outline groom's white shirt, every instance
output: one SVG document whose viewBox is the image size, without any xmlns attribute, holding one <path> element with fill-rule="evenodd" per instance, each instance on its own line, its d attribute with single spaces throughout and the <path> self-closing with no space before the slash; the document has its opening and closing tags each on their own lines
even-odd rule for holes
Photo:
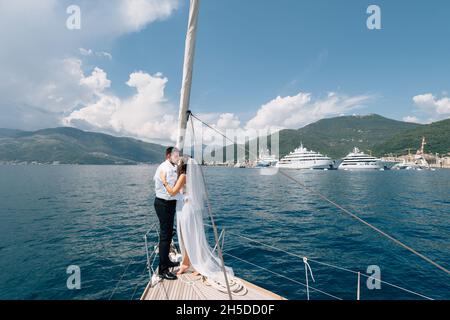
<svg viewBox="0 0 450 320">
<path fill-rule="evenodd" d="M 165 200 L 181 200 L 182 195 L 179 193 L 175 196 L 170 196 L 163 184 L 162 179 L 161 181 L 160 175 L 161 171 L 165 172 L 166 176 L 167 183 L 172 187 L 174 187 L 176 183 L 177 179 L 177 166 L 175 166 L 168 160 L 164 161 L 157 169 L 154 177 L 155 185 L 155 189 L 156 197 Z"/>
</svg>

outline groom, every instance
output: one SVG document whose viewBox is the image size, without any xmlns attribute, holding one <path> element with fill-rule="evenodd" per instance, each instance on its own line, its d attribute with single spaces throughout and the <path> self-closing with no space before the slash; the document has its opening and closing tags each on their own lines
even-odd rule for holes
<svg viewBox="0 0 450 320">
<path fill-rule="evenodd" d="M 177 276 L 169 269 L 179 266 L 179 263 L 173 263 L 169 258 L 169 253 L 173 235 L 174 221 L 176 209 L 176 205 L 178 196 L 172 197 L 167 191 L 161 178 L 161 171 L 166 177 L 166 183 L 172 187 L 176 184 L 177 178 L 177 164 L 180 158 L 180 151 L 174 147 L 169 147 L 166 151 L 166 161 L 159 166 L 154 176 L 156 197 L 154 205 L 160 224 L 159 258 L 160 258 L 159 267 L 159 275 L 162 279 L 171 280 L 176 280 Z"/>
</svg>

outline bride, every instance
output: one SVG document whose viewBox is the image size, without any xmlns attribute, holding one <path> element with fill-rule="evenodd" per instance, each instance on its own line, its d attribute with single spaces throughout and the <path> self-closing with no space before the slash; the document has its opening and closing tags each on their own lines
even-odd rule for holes
<svg viewBox="0 0 450 320">
<path fill-rule="evenodd" d="M 164 173 L 160 175 L 167 192 L 173 196 L 179 193 L 183 194 L 183 201 L 177 201 L 177 230 L 179 243 L 183 259 L 179 270 L 178 275 L 185 273 L 192 267 L 194 270 L 194 275 L 201 275 L 206 278 L 208 282 L 217 284 L 224 287 L 225 279 L 222 267 L 221 261 L 210 246 L 206 236 L 203 219 L 208 216 L 206 197 L 206 191 L 200 166 L 195 160 L 189 159 L 187 163 L 181 159 L 178 168 L 178 178 L 174 187 L 168 186 Z M 227 278 L 229 283 L 236 283 L 233 271 L 231 267 L 225 267 Z"/>
</svg>

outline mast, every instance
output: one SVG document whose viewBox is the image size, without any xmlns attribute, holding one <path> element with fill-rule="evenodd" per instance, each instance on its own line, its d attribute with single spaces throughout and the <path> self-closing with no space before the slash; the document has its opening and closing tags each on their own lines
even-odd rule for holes
<svg viewBox="0 0 450 320">
<path fill-rule="evenodd" d="M 190 0 L 190 4 L 189 19 L 186 39 L 185 50 L 182 85 L 179 112 L 179 119 L 177 143 L 177 147 L 182 152 L 184 148 L 187 125 L 191 91 L 193 70 L 195 51 L 197 27 L 200 2 L 200 0 Z"/>
<path fill-rule="evenodd" d="M 200 0 L 190 0 L 189 20 L 186 38 L 182 85 L 180 102 L 179 119 L 177 143 L 177 147 L 183 154 L 187 125 L 191 91 L 195 51 L 195 50 Z M 214 219 L 208 197 L 206 196 L 208 203 L 208 210 L 213 228 L 218 254 L 221 261 L 221 267 L 223 271 L 229 298 L 232 301 L 232 296 L 224 261 L 217 228 Z M 205 178 L 202 171 L 203 182 L 206 186 Z"/>
</svg>

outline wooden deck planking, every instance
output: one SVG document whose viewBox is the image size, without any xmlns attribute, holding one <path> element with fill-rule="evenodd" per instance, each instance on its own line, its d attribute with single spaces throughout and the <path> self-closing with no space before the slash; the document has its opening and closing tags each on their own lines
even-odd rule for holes
<svg viewBox="0 0 450 320">
<path fill-rule="evenodd" d="M 228 293 L 219 291 L 212 287 L 205 284 L 200 277 L 194 277 L 191 273 L 180 276 L 178 280 L 172 281 L 165 280 L 152 287 L 151 288 L 149 283 L 140 300 L 229 300 Z M 248 291 L 244 296 L 233 295 L 233 300 L 284 300 L 284 298 L 269 291 L 248 282 L 241 280 L 247 289 Z"/>
</svg>

